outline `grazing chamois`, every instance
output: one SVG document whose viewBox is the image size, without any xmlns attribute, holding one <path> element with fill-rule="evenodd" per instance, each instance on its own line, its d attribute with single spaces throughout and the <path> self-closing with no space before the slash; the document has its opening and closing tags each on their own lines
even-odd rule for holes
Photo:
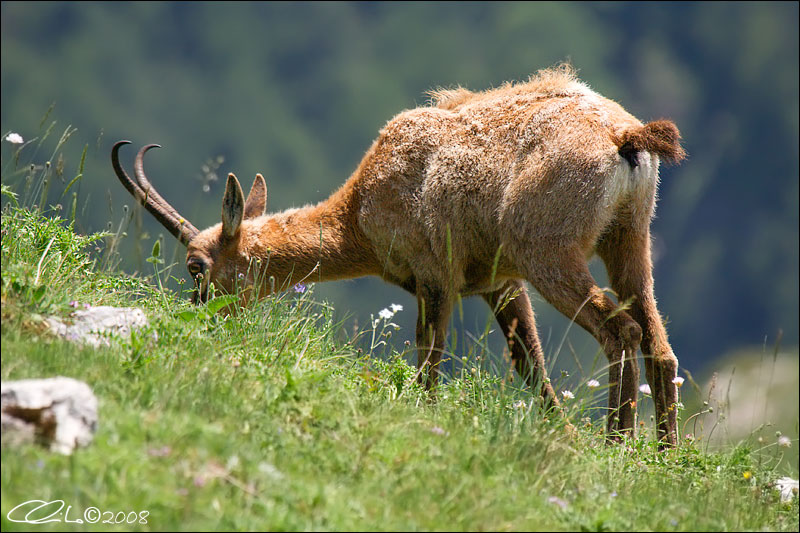
<svg viewBox="0 0 800 533">
<path fill-rule="evenodd" d="M 540 391 L 549 406 L 559 402 L 546 376 L 544 358 L 524 281 L 528 281 L 547 301 L 598 339 L 609 361 L 608 435 L 613 439 L 633 434 L 639 375 L 637 351 L 641 346 L 655 404 L 658 437 L 664 446 L 676 443 L 677 363 L 654 299 L 649 225 L 654 211 L 660 161 L 679 162 L 684 156 L 677 127 L 668 119 L 645 124 L 577 79 L 571 67 L 564 65 L 540 71 L 525 83 L 507 83 L 490 91 L 472 92 L 463 88 L 432 91 L 433 104 L 401 112 L 386 124 L 348 181 L 321 204 L 265 215 L 267 195 L 264 179 L 259 173 L 246 200 L 237 177 L 228 174 L 221 223 L 199 232 L 157 193 L 143 172 L 143 155 L 156 144 L 142 147 L 135 159 L 135 182 L 121 168 L 117 153 L 126 140 L 114 144 L 111 164 L 122 183 L 169 231 L 188 247 L 186 265 L 197 286 L 193 300 L 207 301 L 210 281 L 227 292 L 242 282 L 261 297 L 276 289 L 273 283 L 255 287 L 254 261 L 266 266 L 266 274 L 289 287 L 313 274 L 315 282 L 375 275 L 416 295 L 418 304 L 416 335 L 419 368 L 428 389 L 435 385 L 451 310 L 458 295 L 481 295 L 491 307 L 507 340 L 516 371 Z M 598 287 L 586 264 L 595 252 L 603 259 L 620 306 Z"/>
</svg>

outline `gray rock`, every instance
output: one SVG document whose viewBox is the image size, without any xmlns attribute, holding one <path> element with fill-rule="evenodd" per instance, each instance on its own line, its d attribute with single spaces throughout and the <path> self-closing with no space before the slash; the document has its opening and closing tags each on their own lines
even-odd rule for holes
<svg viewBox="0 0 800 533">
<path fill-rule="evenodd" d="M 12 446 L 39 440 L 53 451 L 68 455 L 78 446 L 87 446 L 92 440 L 98 424 L 97 399 L 86 383 L 68 377 L 57 377 L 46 379 L 35 379 L 1 382 L 0 409 L 2 413 L 2 444 Z"/>
<path fill-rule="evenodd" d="M 47 317 L 46 322 L 53 333 L 67 340 L 90 345 L 96 347 L 110 345 L 109 336 L 114 335 L 126 338 L 130 336 L 131 330 L 147 325 L 147 319 L 143 311 L 138 308 L 120 308 L 108 306 L 98 306 L 74 311 L 70 315 L 70 324 L 57 317 Z"/>
</svg>

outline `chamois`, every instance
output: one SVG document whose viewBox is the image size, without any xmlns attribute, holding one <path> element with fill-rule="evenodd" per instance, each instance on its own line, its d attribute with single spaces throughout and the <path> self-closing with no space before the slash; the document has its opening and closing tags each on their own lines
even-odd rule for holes
<svg viewBox="0 0 800 533">
<path fill-rule="evenodd" d="M 135 157 L 135 182 L 124 171 L 118 160 L 122 140 L 112 148 L 112 165 L 122 184 L 188 249 L 186 265 L 197 286 L 192 300 L 207 301 L 210 282 L 229 292 L 239 280 L 261 297 L 275 289 L 274 284 L 255 285 L 253 262 L 265 265 L 268 275 L 288 287 L 308 277 L 323 281 L 375 275 L 416 295 L 418 303 L 416 338 L 420 375 L 429 389 L 435 386 L 451 311 L 458 295 L 480 295 L 489 303 L 509 344 L 515 369 L 531 386 L 539 387 L 548 406 L 560 404 L 545 374 L 544 358 L 524 280 L 528 282 L 553 306 L 597 338 L 609 361 L 608 437 L 614 441 L 633 434 L 639 375 L 637 350 L 641 347 L 655 403 L 658 437 L 663 447 L 676 443 L 677 362 L 654 299 L 649 225 L 654 211 L 660 161 L 677 162 L 684 158 L 677 127 L 667 119 L 643 124 L 616 103 L 601 96 L 579 80 L 568 64 L 533 74 L 526 83 L 509 83 L 480 93 L 462 89 L 431 91 L 432 104 L 404 111 L 388 121 L 348 181 L 321 204 L 266 215 L 267 189 L 259 173 L 246 200 L 237 177 L 228 174 L 220 223 L 199 232 L 154 190 L 143 171 L 143 155 L 156 144 L 143 147 Z M 598 287 L 587 267 L 587 259 L 596 253 L 603 260 L 620 306 Z"/>
</svg>

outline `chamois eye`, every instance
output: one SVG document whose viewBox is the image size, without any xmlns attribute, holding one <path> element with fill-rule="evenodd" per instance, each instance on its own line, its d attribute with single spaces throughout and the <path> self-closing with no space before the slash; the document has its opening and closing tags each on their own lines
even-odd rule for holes
<svg viewBox="0 0 800 533">
<path fill-rule="evenodd" d="M 203 262 L 198 260 L 190 260 L 187 264 L 187 269 L 192 276 L 195 277 L 202 274 L 205 269 L 205 266 Z"/>
</svg>

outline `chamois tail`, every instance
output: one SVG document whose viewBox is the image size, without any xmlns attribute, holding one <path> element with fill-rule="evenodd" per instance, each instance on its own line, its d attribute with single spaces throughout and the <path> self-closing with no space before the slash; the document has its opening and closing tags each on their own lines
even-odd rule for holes
<svg viewBox="0 0 800 533">
<path fill-rule="evenodd" d="M 680 132 L 674 123 L 669 120 L 662 119 L 645 124 L 640 127 L 625 130 L 619 136 L 614 136 L 613 140 L 618 147 L 619 154 L 630 163 L 631 167 L 638 166 L 637 153 L 644 151 L 657 155 L 664 161 L 668 163 L 678 163 L 687 156 L 680 144 Z"/>
</svg>

